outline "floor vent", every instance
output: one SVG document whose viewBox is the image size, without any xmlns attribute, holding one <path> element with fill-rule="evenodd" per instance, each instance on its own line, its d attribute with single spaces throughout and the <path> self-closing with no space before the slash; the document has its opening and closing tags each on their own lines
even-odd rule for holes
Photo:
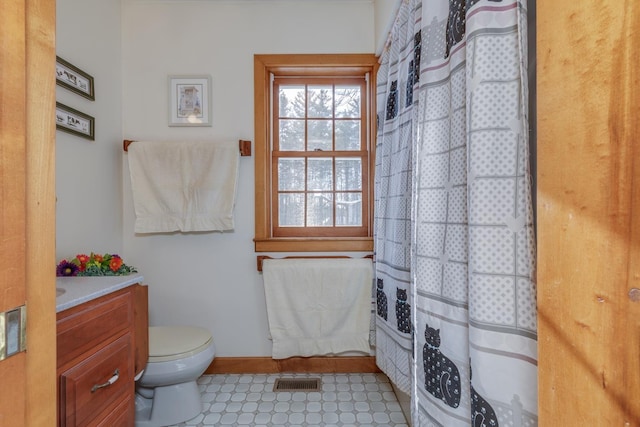
<svg viewBox="0 0 640 427">
<path fill-rule="evenodd" d="M 274 392 L 285 391 L 316 392 L 321 391 L 321 380 L 318 378 L 280 378 L 275 381 L 273 390 Z"/>
</svg>

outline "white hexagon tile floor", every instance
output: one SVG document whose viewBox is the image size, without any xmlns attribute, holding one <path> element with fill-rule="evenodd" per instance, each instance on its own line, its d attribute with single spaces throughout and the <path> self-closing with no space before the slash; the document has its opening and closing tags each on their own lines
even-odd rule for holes
<svg viewBox="0 0 640 427">
<path fill-rule="evenodd" d="M 345 427 L 349 426 L 368 427 L 404 427 L 408 426 L 389 379 L 383 374 L 306 374 L 256 375 L 219 374 L 215 375 L 203 375 L 198 381 L 203 403 L 203 412 L 192 420 L 179 424 L 173 427 L 243 426 L 262 427 L 321 427 Z M 276 378 L 321 378 L 322 391 L 301 392 L 273 391 L 273 386 Z"/>
</svg>

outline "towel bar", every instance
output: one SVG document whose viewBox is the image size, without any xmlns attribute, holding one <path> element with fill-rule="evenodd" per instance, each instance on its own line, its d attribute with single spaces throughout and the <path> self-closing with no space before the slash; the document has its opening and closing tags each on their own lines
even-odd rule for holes
<svg viewBox="0 0 640 427">
<path fill-rule="evenodd" d="M 239 147 L 240 155 L 243 156 L 251 156 L 251 141 L 249 140 L 239 140 Z M 123 149 L 125 152 L 128 151 L 128 148 L 131 143 L 136 142 L 133 140 L 129 140 L 125 139 L 124 141 L 123 139 Z"/>
<path fill-rule="evenodd" d="M 353 258 L 345 255 L 337 255 L 335 256 L 289 256 L 283 257 L 286 259 L 338 259 Z M 266 259 L 273 259 L 272 257 L 265 255 L 259 255 L 256 257 L 257 265 L 257 271 L 262 272 L 263 261 Z M 373 255 L 372 254 L 362 257 L 365 258 L 373 259 Z"/>
</svg>

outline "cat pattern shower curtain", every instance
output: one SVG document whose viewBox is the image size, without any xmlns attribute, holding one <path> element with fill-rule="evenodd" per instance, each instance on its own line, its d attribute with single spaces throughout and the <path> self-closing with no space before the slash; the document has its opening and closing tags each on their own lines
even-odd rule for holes
<svg viewBox="0 0 640 427">
<path fill-rule="evenodd" d="M 378 365 L 397 387 L 412 396 L 412 424 L 416 426 L 537 426 L 537 352 L 535 284 L 535 253 L 529 160 L 528 121 L 526 0 L 403 0 L 378 71 L 378 134 L 376 157 L 376 354 Z"/>
</svg>

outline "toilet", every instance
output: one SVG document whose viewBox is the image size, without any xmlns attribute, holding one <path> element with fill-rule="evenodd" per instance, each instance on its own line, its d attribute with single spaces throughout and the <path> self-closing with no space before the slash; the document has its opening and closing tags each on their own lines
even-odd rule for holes
<svg viewBox="0 0 640 427">
<path fill-rule="evenodd" d="M 149 331 L 149 356 L 147 364 L 142 374 L 136 381 L 135 412 L 135 427 L 157 427 L 177 424 L 193 418 L 202 412 L 202 406 L 200 394 L 196 381 L 204 372 L 214 359 L 215 349 L 211 334 L 207 329 L 190 326 L 150 326 Z"/>
</svg>

